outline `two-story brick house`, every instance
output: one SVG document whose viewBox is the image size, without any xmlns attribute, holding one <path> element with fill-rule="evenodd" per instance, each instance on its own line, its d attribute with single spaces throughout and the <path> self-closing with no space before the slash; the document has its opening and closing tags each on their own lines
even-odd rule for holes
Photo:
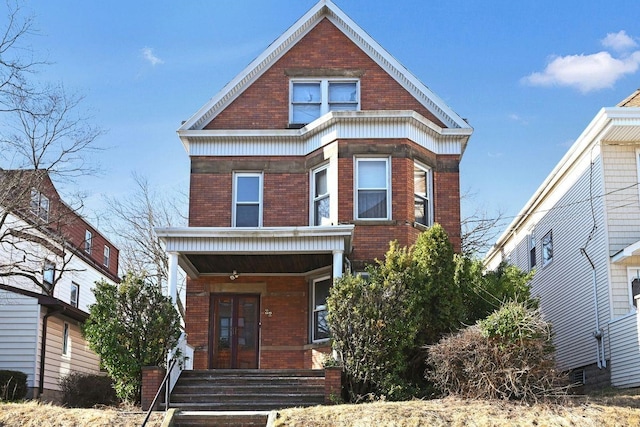
<svg viewBox="0 0 640 427">
<path fill-rule="evenodd" d="M 17 370 L 27 374 L 28 397 L 40 397 L 47 400 L 58 400 L 60 396 L 60 379 L 71 372 L 99 373 L 100 369 L 99 357 L 89 348 L 81 333 L 81 325 L 88 317 L 88 306 L 96 301 L 92 290 L 96 281 L 118 282 L 118 249 L 98 230 L 61 199 L 46 171 L 0 170 L 0 326 L 0 370 Z"/>
<path fill-rule="evenodd" d="M 186 327 L 189 343 L 195 347 L 194 368 L 318 368 L 328 348 L 325 301 L 333 280 L 347 270 L 361 272 L 365 264 L 383 257 L 392 239 L 403 245 L 412 245 L 419 233 L 435 221 L 443 225 L 456 249 L 460 249 L 460 210 L 459 165 L 472 128 L 329 0 L 321 0 L 177 130 L 191 161 L 189 227 L 157 229 L 169 255 L 173 295 L 178 264 L 188 275 L 186 291 Z"/>
</svg>

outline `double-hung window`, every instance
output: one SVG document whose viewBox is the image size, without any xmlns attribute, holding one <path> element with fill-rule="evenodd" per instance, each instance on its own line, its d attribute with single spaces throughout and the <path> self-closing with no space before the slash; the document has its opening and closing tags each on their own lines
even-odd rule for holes
<svg viewBox="0 0 640 427">
<path fill-rule="evenodd" d="M 536 264 L 536 240 L 534 230 L 532 230 L 528 237 L 529 262 L 529 270 L 533 270 L 535 268 Z"/>
<path fill-rule="evenodd" d="M 110 262 L 110 247 L 106 245 L 104 246 L 103 259 L 103 265 L 109 268 Z"/>
<path fill-rule="evenodd" d="M 313 281 L 312 286 L 312 341 L 318 341 L 328 339 L 330 335 L 327 320 L 327 307 L 326 302 L 329 295 L 329 291 L 333 280 L 329 277 L 318 279 Z"/>
<path fill-rule="evenodd" d="M 262 225 L 262 173 L 234 173 L 234 201 L 233 226 L 238 227 L 258 227 Z"/>
<path fill-rule="evenodd" d="M 71 282 L 70 293 L 70 305 L 74 307 L 78 307 L 79 301 L 79 285 L 75 283 Z"/>
<path fill-rule="evenodd" d="M 553 259 L 553 235 L 551 230 L 542 238 L 542 265 L 543 267 L 551 263 Z"/>
<path fill-rule="evenodd" d="M 84 249 L 86 253 L 91 254 L 92 248 L 92 233 L 90 230 L 86 230 L 85 232 Z"/>
<path fill-rule="evenodd" d="M 313 171 L 312 172 L 312 180 L 313 208 L 313 218 L 312 223 L 316 226 L 331 225 L 330 214 L 330 197 L 328 177 L 328 164 Z"/>
<path fill-rule="evenodd" d="M 54 263 L 50 261 L 46 260 L 44 263 L 43 272 L 43 282 L 47 285 L 52 288 L 53 283 L 54 285 L 55 275 L 55 271 L 56 267 Z"/>
<path fill-rule="evenodd" d="M 432 225 L 431 202 L 431 172 L 429 168 L 416 164 L 414 166 L 414 204 L 415 222 L 428 226 Z"/>
<path fill-rule="evenodd" d="M 69 351 L 69 347 L 70 333 L 69 324 L 65 322 L 64 323 L 63 327 L 62 348 L 62 354 L 64 355 L 68 355 Z"/>
<path fill-rule="evenodd" d="M 356 195 L 355 199 L 356 219 L 390 219 L 390 171 L 388 158 L 357 158 L 355 167 L 356 171 Z"/>
<path fill-rule="evenodd" d="M 359 84 L 357 80 L 341 79 L 334 80 L 324 79 L 319 79 L 315 80 L 295 80 L 291 82 L 290 95 L 291 102 L 290 117 L 291 124 L 307 124 L 330 111 L 339 111 L 358 110 L 359 106 Z"/>
<path fill-rule="evenodd" d="M 49 199 L 39 191 L 35 189 L 31 189 L 30 205 L 30 209 L 33 214 L 37 216 L 44 221 L 48 221 L 49 213 Z"/>
</svg>

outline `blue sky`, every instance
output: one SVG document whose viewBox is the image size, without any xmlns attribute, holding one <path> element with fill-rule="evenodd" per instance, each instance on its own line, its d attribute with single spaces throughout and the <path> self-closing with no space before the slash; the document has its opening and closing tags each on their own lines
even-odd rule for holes
<svg viewBox="0 0 640 427">
<path fill-rule="evenodd" d="M 508 217 L 516 214 L 602 106 L 613 106 L 640 86 L 640 28 L 637 24 L 640 8 L 638 0 L 580 1 L 567 0 L 497 1 L 334 0 L 341 9 L 476 129 L 461 162 L 462 191 L 475 194 L 463 202 L 463 216 L 480 206 L 491 216 L 501 210 Z M 103 195 L 124 196 L 132 185 L 131 172 L 142 174 L 160 191 L 188 190 L 189 162 L 175 130 L 317 2 L 313 0 L 124 1 L 26 0 L 26 8 L 33 12 L 39 35 L 32 39 L 34 50 L 54 63 L 44 69 L 40 77 L 64 82 L 66 88 L 86 94 L 85 107 L 93 111 L 93 122 L 107 131 L 99 143 L 108 148 L 101 156 L 103 175 L 76 183 L 77 189 L 87 192 L 90 218 L 101 212 Z"/>
</svg>

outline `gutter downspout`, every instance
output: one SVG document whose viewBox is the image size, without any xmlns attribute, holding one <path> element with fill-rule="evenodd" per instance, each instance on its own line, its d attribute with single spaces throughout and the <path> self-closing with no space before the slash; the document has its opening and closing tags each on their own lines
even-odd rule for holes
<svg viewBox="0 0 640 427">
<path fill-rule="evenodd" d="M 593 295 L 594 299 L 595 323 L 595 330 L 592 334 L 597 341 L 597 365 L 600 370 L 606 368 L 606 362 L 604 344 L 602 340 L 604 333 L 599 324 L 599 310 L 597 292 L 596 267 L 586 252 L 585 248 L 580 248 L 581 253 L 586 257 L 591 266 L 592 270 Z"/>
<path fill-rule="evenodd" d="M 48 318 L 53 315 L 57 314 L 63 311 L 63 309 L 59 309 L 52 311 L 49 309 L 47 309 L 47 314 L 45 314 L 43 318 L 42 335 L 42 339 L 40 359 L 39 384 L 38 392 L 40 397 L 42 395 L 44 388 L 45 359 L 46 353 L 46 344 L 47 332 Z"/>
</svg>

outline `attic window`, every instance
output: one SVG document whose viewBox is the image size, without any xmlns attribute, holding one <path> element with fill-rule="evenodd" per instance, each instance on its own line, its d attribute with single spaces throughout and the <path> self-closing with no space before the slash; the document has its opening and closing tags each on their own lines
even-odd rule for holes
<svg viewBox="0 0 640 427">
<path fill-rule="evenodd" d="M 39 191 L 33 188 L 31 191 L 30 208 L 31 212 L 43 220 L 48 222 L 49 210 L 49 199 Z"/>
<path fill-rule="evenodd" d="M 330 111 L 353 111 L 359 109 L 359 84 L 358 80 L 348 79 L 315 79 L 309 80 L 306 79 L 302 80 L 292 80 L 290 90 L 290 124 L 295 125 L 308 124 Z"/>
</svg>

